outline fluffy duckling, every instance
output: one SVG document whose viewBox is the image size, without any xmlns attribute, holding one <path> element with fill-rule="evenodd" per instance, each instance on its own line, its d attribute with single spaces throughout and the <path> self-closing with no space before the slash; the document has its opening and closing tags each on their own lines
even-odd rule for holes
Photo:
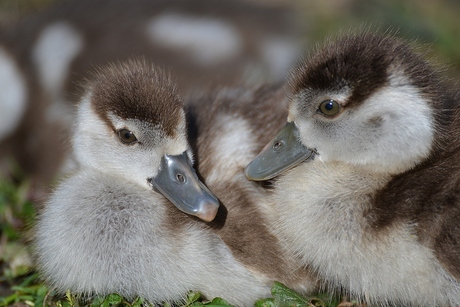
<svg viewBox="0 0 460 307">
<path fill-rule="evenodd" d="M 460 143 L 457 138 L 460 126 L 460 97 L 442 84 L 442 80 L 430 65 L 406 43 L 392 37 L 361 33 L 329 41 L 313 55 L 298 64 L 293 71 L 290 80 L 287 124 L 245 170 L 247 177 L 253 180 L 265 180 L 278 175 L 274 187 L 277 234 L 303 264 L 308 265 L 334 288 L 341 288 L 362 300 L 372 304 L 399 304 L 405 306 L 459 306 L 460 301 Z"/>
<path fill-rule="evenodd" d="M 167 74 L 141 61 L 132 61 L 122 64 L 113 64 L 97 72 L 78 106 L 77 122 L 73 136 L 73 148 L 79 164 L 78 170 L 71 174 L 58 185 L 39 216 L 36 229 L 36 254 L 38 266 L 45 280 L 59 292 L 71 291 L 89 296 L 116 292 L 129 298 L 140 296 L 152 303 L 177 301 L 183 298 L 188 290 L 198 290 L 210 298 L 219 296 L 236 305 L 246 306 L 269 294 L 269 287 L 256 280 L 252 273 L 233 257 L 226 245 L 201 221 L 185 215 L 181 211 L 197 216 L 206 222 L 212 220 L 217 213 L 218 202 L 214 195 L 200 182 L 192 167 L 192 160 L 186 135 L 186 121 L 182 103 L 175 93 L 175 88 Z"/>
</svg>

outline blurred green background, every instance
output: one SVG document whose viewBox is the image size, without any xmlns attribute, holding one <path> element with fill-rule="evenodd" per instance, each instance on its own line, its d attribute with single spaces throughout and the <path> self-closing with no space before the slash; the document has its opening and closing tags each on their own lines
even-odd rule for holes
<svg viewBox="0 0 460 307">
<path fill-rule="evenodd" d="M 455 80 L 460 76 L 460 1 L 456 0 L 313 0 L 293 1 L 271 0 L 245 0 L 256 1 L 261 5 L 280 5 L 290 7 L 299 11 L 302 17 L 301 26 L 304 34 L 303 43 L 307 49 L 328 36 L 354 28 L 377 28 L 382 31 L 390 31 L 398 35 L 418 42 L 423 51 L 427 50 L 428 57 L 439 65 L 446 68 L 446 73 Z M 27 288 L 32 279 L 23 279 L 24 274 L 31 266 L 31 261 L 26 248 L 27 242 L 27 224 L 34 214 L 28 191 L 28 182 L 18 169 L 14 181 L 7 181 L 0 178 L 0 306 L 9 305 L 13 302 L 22 301 L 15 306 L 33 305 L 34 301 L 42 299 L 47 292 L 38 286 Z M 0 26 L 19 20 L 25 16 L 39 12 L 57 0 L 0 0 Z M 18 299 L 21 295 L 26 299 Z M 28 298 L 30 303 L 24 303 Z"/>
<path fill-rule="evenodd" d="M 336 1 L 330 0 L 304 2 L 306 17 L 308 21 L 312 41 L 320 41 L 326 36 L 339 30 L 354 27 L 362 27 L 368 25 L 386 30 L 398 31 L 398 35 L 411 40 L 415 40 L 427 48 L 431 47 L 429 54 L 435 61 L 448 66 L 449 73 L 457 77 L 460 73 L 460 1 L 454 0 L 342 0 Z"/>
<path fill-rule="evenodd" d="M 442 62 L 449 65 L 449 71 L 453 74 L 460 74 L 460 1 L 456 0 L 299 0 L 246 0 L 265 5 L 281 5 L 291 7 L 301 12 L 304 17 L 304 25 L 306 29 L 305 43 L 310 44 L 321 40 L 326 36 L 353 27 L 363 27 L 363 25 L 371 25 L 384 30 L 388 29 L 397 30 L 401 36 L 411 39 L 416 39 L 420 42 L 432 46 L 432 54 Z M 0 23 L 7 22 L 20 18 L 25 15 L 38 12 L 57 0 L 0 0 Z"/>
</svg>

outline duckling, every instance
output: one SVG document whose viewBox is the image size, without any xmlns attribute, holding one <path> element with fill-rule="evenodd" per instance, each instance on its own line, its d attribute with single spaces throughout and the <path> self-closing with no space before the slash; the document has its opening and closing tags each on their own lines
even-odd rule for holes
<svg viewBox="0 0 460 307">
<path fill-rule="evenodd" d="M 109 65 L 97 71 L 86 87 L 86 92 L 79 103 L 73 137 L 73 148 L 79 168 L 58 184 L 39 216 L 36 227 L 35 252 L 38 268 L 48 284 L 59 292 L 71 291 L 85 296 L 102 295 L 116 292 L 128 298 L 139 296 L 152 303 L 171 302 L 183 299 L 187 291 L 196 290 L 211 298 L 219 296 L 238 306 L 250 306 L 256 299 L 269 295 L 269 287 L 261 282 L 235 258 L 223 241 L 199 220 L 184 214 L 194 215 L 209 223 L 217 213 L 220 203 L 198 178 L 192 166 L 193 159 L 186 136 L 186 121 L 183 105 L 168 74 L 142 60 L 131 61 Z"/>
<path fill-rule="evenodd" d="M 288 88 L 289 98 L 287 124 L 253 161 L 244 170 L 250 180 L 265 180 L 276 177 L 273 187 L 277 220 L 275 224 L 277 235 L 300 261 L 317 272 L 330 288 L 340 288 L 370 304 L 393 304 L 405 306 L 460 306 L 460 300 L 460 163 L 460 143 L 456 137 L 460 131 L 460 96 L 449 88 L 433 67 L 407 43 L 391 36 L 363 32 L 327 41 L 317 52 L 299 63 L 292 71 Z"/>
</svg>

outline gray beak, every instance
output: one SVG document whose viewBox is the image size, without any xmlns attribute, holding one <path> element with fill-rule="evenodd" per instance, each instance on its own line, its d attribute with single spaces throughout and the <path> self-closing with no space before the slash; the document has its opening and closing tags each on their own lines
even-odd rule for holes
<svg viewBox="0 0 460 307">
<path fill-rule="evenodd" d="M 280 131 L 271 142 L 267 144 L 255 158 L 245 169 L 245 175 L 249 180 L 260 181 L 271 179 L 283 172 L 297 165 L 313 156 L 314 151 L 301 144 L 299 137 L 299 133 L 298 129 L 293 122 L 288 122 Z"/>
<path fill-rule="evenodd" d="M 158 174 L 153 178 L 148 180 L 155 188 L 172 202 L 177 208 L 186 213 L 197 217 L 207 222 L 212 221 L 216 216 L 219 206 L 219 202 L 216 196 L 199 180 L 190 160 L 185 152 L 177 156 L 168 155 L 164 155 L 161 161 L 160 170 Z"/>
</svg>

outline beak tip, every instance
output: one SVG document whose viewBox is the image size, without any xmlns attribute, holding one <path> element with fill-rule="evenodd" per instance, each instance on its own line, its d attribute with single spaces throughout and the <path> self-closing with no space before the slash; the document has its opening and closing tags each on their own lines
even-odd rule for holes
<svg viewBox="0 0 460 307">
<path fill-rule="evenodd" d="M 196 215 L 197 217 L 206 222 L 210 222 L 213 221 L 217 214 L 219 209 L 219 203 L 214 201 L 207 201 L 202 204 L 201 209 Z"/>
</svg>

